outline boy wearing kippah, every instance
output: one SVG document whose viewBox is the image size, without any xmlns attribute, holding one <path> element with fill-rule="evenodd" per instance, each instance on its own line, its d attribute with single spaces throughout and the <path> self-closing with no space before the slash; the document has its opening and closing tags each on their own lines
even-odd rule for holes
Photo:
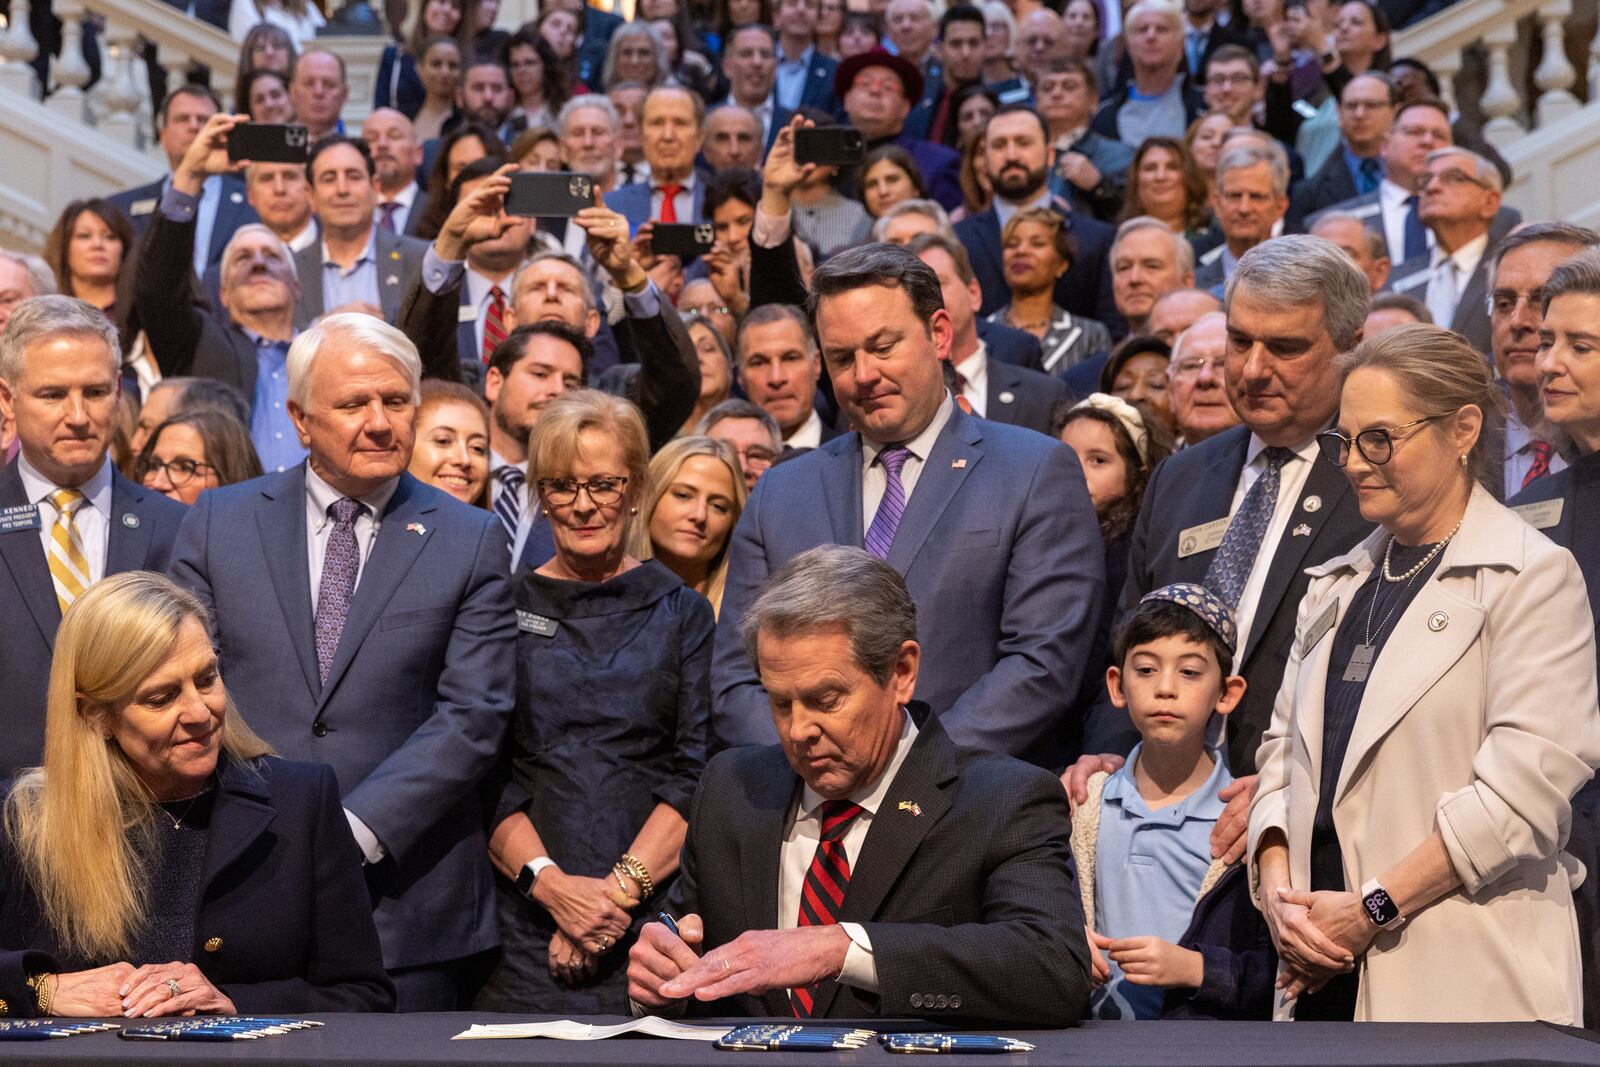
<svg viewBox="0 0 1600 1067">
<path fill-rule="evenodd" d="M 1230 609 L 1207 588 L 1180 582 L 1148 593 L 1116 634 L 1106 680 L 1113 704 L 1127 709 L 1142 739 L 1119 771 L 1090 778 L 1088 800 L 1074 812 L 1073 842 L 1097 985 L 1089 1010 L 1095 1018 L 1140 1019 L 1167 1017 L 1270 1018 L 1275 962 L 1264 922 L 1248 898 L 1244 868 L 1211 859 L 1210 834 L 1225 805 L 1217 796 L 1232 780 L 1223 758 L 1205 743 L 1211 716 L 1231 713 L 1245 693 L 1245 679 L 1226 673 L 1234 658 L 1235 626 Z"/>
</svg>

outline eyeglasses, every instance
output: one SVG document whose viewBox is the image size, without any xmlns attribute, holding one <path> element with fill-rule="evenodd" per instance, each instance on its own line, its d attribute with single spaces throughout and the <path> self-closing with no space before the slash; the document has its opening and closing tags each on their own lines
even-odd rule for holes
<svg viewBox="0 0 1600 1067">
<path fill-rule="evenodd" d="M 713 314 L 732 315 L 731 310 L 727 305 L 707 304 L 691 304 L 683 305 L 683 309 L 687 312 L 697 314 L 703 317 L 708 317 Z"/>
<path fill-rule="evenodd" d="M 1247 73 L 1237 73 L 1233 74 L 1222 74 L 1212 75 L 1207 78 L 1205 84 L 1213 86 L 1222 87 L 1232 85 L 1244 86 L 1256 83 L 1257 76 Z"/>
<path fill-rule="evenodd" d="M 1420 430 L 1407 434 L 1399 432 L 1447 417 L 1444 413 L 1425 417 L 1392 429 L 1375 428 L 1359 432 L 1353 440 L 1337 430 L 1325 430 L 1316 435 L 1323 456 L 1336 466 L 1342 468 L 1348 464 L 1352 442 L 1366 461 L 1374 466 L 1383 466 L 1392 460 L 1396 444 L 1413 436 Z"/>
<path fill-rule="evenodd" d="M 753 464 L 771 466 L 777 458 L 777 454 L 771 450 L 761 446 L 757 445 L 735 450 L 742 464 Z"/>
<path fill-rule="evenodd" d="M 1426 173 L 1421 186 L 1425 187 L 1436 180 L 1448 186 L 1458 186 L 1466 184 L 1474 185 L 1485 189 L 1490 188 L 1489 183 L 1476 177 L 1472 176 L 1457 168 L 1450 168 L 1442 171 Z"/>
<path fill-rule="evenodd" d="M 1544 299 L 1543 287 L 1539 287 L 1522 294 L 1510 289 L 1494 291 L 1487 299 L 1488 314 L 1508 316 L 1517 312 L 1524 303 L 1537 315 L 1542 314 Z"/>
<path fill-rule="evenodd" d="M 552 506 L 563 507 L 574 504 L 580 491 L 586 492 L 594 506 L 599 507 L 611 506 L 621 500 L 628 477 L 617 476 L 590 479 L 582 482 L 572 479 L 540 479 L 537 485 L 547 504 Z"/>
<path fill-rule="evenodd" d="M 152 457 L 139 464 L 138 476 L 141 482 L 156 471 L 163 471 L 172 488 L 183 488 L 196 476 L 207 477 L 217 473 L 217 468 L 211 465 L 195 461 L 186 457 L 180 457 L 164 462 Z"/>
<path fill-rule="evenodd" d="M 1194 378 L 1199 376 L 1203 369 L 1209 367 L 1215 376 L 1220 377 L 1224 375 L 1226 362 L 1223 357 L 1211 359 L 1184 359 L 1172 365 L 1172 376 L 1178 378 Z"/>
</svg>

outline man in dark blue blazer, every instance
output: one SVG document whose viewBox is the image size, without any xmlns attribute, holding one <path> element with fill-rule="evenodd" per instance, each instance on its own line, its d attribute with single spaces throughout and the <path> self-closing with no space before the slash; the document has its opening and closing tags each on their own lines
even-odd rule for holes
<svg viewBox="0 0 1600 1067">
<path fill-rule="evenodd" d="M 513 702 L 515 617 L 507 584 L 507 539 L 492 513 L 466 506 L 407 474 L 421 366 L 414 348 L 397 330 L 361 313 L 332 314 L 297 340 L 290 383 L 291 411 L 311 450 L 302 466 L 204 494 L 181 526 L 170 572 L 211 608 L 229 690 L 258 733 L 286 757 L 328 763 L 337 771 L 349 823 L 365 860 L 378 931 L 400 1010 L 455 1010 L 479 956 L 498 944 L 478 784 L 494 764 Z"/>
<path fill-rule="evenodd" d="M 775 5 L 773 23 L 777 33 L 776 108 L 791 112 L 808 107 L 831 113 L 837 110 L 834 83 L 839 61 L 817 52 L 814 45 L 815 26 L 820 14 L 820 0 L 779 0 Z M 776 120 L 771 124 L 775 129 L 778 125 Z"/>
<path fill-rule="evenodd" d="M 163 102 L 157 116 L 158 137 L 168 162 L 169 174 L 157 181 L 117 193 L 107 198 L 128 216 L 136 237 L 141 241 L 180 161 L 210 116 L 221 109 L 215 93 L 207 87 L 188 82 L 172 90 Z M 196 216 L 197 234 L 194 272 L 198 277 L 220 260 L 224 248 L 234 232 L 243 225 L 260 220 L 255 210 L 247 203 L 244 182 L 232 173 L 207 177 Z"/>
<path fill-rule="evenodd" d="M 660 221 L 687 223 L 703 221 L 705 189 L 709 176 L 697 170 L 694 161 L 704 139 L 705 106 L 694 92 L 676 86 L 655 88 L 647 95 L 641 109 L 641 139 L 645 159 L 650 167 L 650 181 L 623 186 L 604 196 L 606 205 L 626 217 L 632 234 L 647 222 Z M 674 190 L 670 209 L 664 202 L 668 188 Z"/>
<path fill-rule="evenodd" d="M 1004 280 L 1001 238 L 1003 224 L 1020 208 L 1049 205 L 1062 215 L 1076 246 L 1077 256 L 1056 286 L 1056 303 L 1075 315 L 1103 322 L 1116 339 L 1126 328 L 1116 309 L 1108 260 L 1115 229 L 1085 213 L 1073 211 L 1069 203 L 1052 196 L 1047 185 L 1054 165 L 1054 150 L 1046 139 L 1046 126 L 1035 110 L 1022 104 L 1003 107 L 990 121 L 985 134 L 985 154 L 990 173 L 995 175 L 995 200 L 993 206 L 956 224 L 955 233 L 968 251 L 983 294 L 980 315 L 986 316 L 1010 302 L 1010 292 Z"/>
<path fill-rule="evenodd" d="M 0 680 L 6 713 L 0 735 L 0 775 L 9 776 L 42 760 L 46 693 L 55 635 L 65 608 L 87 585 L 105 575 L 132 570 L 164 570 L 185 508 L 166 497 L 123 478 L 108 457 L 118 400 L 121 359 L 115 330 L 97 309 L 71 297 L 50 295 L 26 299 L 10 316 L 0 346 L 0 412 L 14 422 L 20 447 L 17 457 L 0 470 L 0 603 Z M 69 560 L 50 541 L 69 532 L 78 553 Z"/>
<path fill-rule="evenodd" d="M 1103 548 L 1080 468 L 1070 449 L 1039 434 L 965 415 L 945 391 L 940 360 L 949 357 L 952 331 L 936 274 L 906 249 L 877 243 L 837 254 L 816 269 L 812 313 L 827 370 L 847 421 L 858 429 L 763 474 L 735 531 L 713 665 L 714 727 L 722 744 L 770 743 L 774 733 L 766 696 L 738 638 L 741 617 L 763 580 L 788 560 L 819 543 L 864 546 L 904 575 L 924 624 L 924 671 L 917 683 L 917 696 L 931 705 L 957 743 L 1048 763 L 1077 748 L 1068 714 L 1088 660 L 1104 589 Z"/>
</svg>

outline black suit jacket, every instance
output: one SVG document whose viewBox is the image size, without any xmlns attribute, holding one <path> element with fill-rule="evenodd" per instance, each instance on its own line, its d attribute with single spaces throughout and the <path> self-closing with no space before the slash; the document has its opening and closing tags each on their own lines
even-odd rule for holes
<svg viewBox="0 0 1600 1067">
<path fill-rule="evenodd" d="M 1117 311 L 1112 292 L 1109 253 L 1115 232 L 1113 227 L 1084 213 L 1064 209 L 1062 213 L 1078 252 L 1072 265 L 1057 283 L 1055 290 L 1056 304 L 1081 317 L 1097 320 L 1105 324 L 1115 338 L 1126 332 L 1125 322 Z M 1011 295 L 1004 279 L 1002 262 L 1001 229 L 996 211 L 992 207 L 956 224 L 955 233 L 967 249 L 982 292 L 981 316 L 987 316 L 1011 301 Z"/>
<path fill-rule="evenodd" d="M 922 727 L 856 857 L 839 919 L 862 923 L 872 945 L 880 989 L 876 995 L 837 983 L 823 983 L 813 1009 L 816 1018 L 919 1017 L 984 1026 L 1060 1027 L 1081 1018 L 1087 1006 L 1089 964 L 1081 905 L 1069 845 L 1070 821 L 1064 795 L 1053 775 L 1013 759 L 957 748 L 924 704 L 909 708 Z M 745 931 L 777 927 L 780 847 L 802 786 L 778 745 L 724 751 L 707 766 L 692 806 L 679 876 L 668 899 L 672 914 L 699 913 L 704 923 L 706 951 L 732 941 Z M 785 990 L 688 1005 L 699 1016 L 793 1016 Z"/>
<path fill-rule="evenodd" d="M 1065 384 L 1056 377 L 989 358 L 987 362 L 987 378 L 985 418 L 1048 433 L 1051 413 L 1057 403 L 1071 396 Z"/>
<path fill-rule="evenodd" d="M 1036 371 L 1042 370 L 1043 359 L 1042 348 L 1038 339 L 1025 331 L 1019 330 L 1001 323 L 992 323 L 980 317 L 976 324 L 979 338 L 983 340 L 992 359 Z"/>
<path fill-rule="evenodd" d="M 1372 531 L 1372 525 L 1360 517 L 1356 498 L 1343 474 L 1319 456 L 1315 461 L 1278 544 L 1243 649 L 1241 672 L 1249 683 L 1243 701 L 1227 719 L 1229 765 L 1235 775 L 1255 774 L 1255 754 L 1270 717 L 1294 638 L 1296 610 L 1310 582 L 1305 569 L 1346 552 Z M 1128 578 L 1119 607 L 1119 617 L 1131 611 L 1144 593 L 1174 581 L 1203 582 L 1216 549 L 1179 556 L 1182 532 L 1226 516 L 1245 461 L 1251 432 L 1241 425 L 1172 455 L 1154 469 L 1130 541 Z"/>
<path fill-rule="evenodd" d="M 51 656 L 61 613 L 37 526 L 0 532 L 0 624 L 0 762 L 0 778 L 41 761 L 43 750 L 45 707 Z M 112 470 L 112 512 L 107 537 L 106 575 L 135 570 L 165 572 L 178 526 L 187 509 L 158 492 L 131 482 Z M 29 506 L 16 459 L 0 469 L 0 513 Z"/>
<path fill-rule="evenodd" d="M 1284 219 L 1284 233 L 1305 233 L 1308 216 L 1355 197 L 1359 194 L 1345 161 L 1344 146 L 1342 140 L 1317 172 L 1295 186 L 1291 192 L 1290 203 Z"/>
<path fill-rule="evenodd" d="M 192 947 L 187 958 L 244 1013 L 392 1012 L 395 993 L 383 966 L 355 843 L 341 805 L 334 773 L 329 766 L 264 757 L 251 765 L 233 763 L 224 756 L 218 764 L 218 789 L 211 812 Z M 29 973 L 71 971 L 117 961 L 81 959 L 64 950 L 47 921 L 9 840 L 0 852 L 0 994 L 17 1014 L 33 1015 L 34 999 L 24 982 Z"/>
</svg>

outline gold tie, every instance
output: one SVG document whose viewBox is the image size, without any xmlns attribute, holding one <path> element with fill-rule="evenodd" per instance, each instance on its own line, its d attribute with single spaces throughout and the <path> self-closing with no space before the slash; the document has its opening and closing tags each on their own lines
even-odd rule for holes
<svg viewBox="0 0 1600 1067">
<path fill-rule="evenodd" d="M 49 496 L 58 513 L 52 528 L 48 562 L 60 608 L 63 615 L 75 599 L 82 594 L 91 582 L 89 566 L 75 521 L 75 515 L 85 501 L 83 494 L 73 489 L 58 489 Z"/>
</svg>

